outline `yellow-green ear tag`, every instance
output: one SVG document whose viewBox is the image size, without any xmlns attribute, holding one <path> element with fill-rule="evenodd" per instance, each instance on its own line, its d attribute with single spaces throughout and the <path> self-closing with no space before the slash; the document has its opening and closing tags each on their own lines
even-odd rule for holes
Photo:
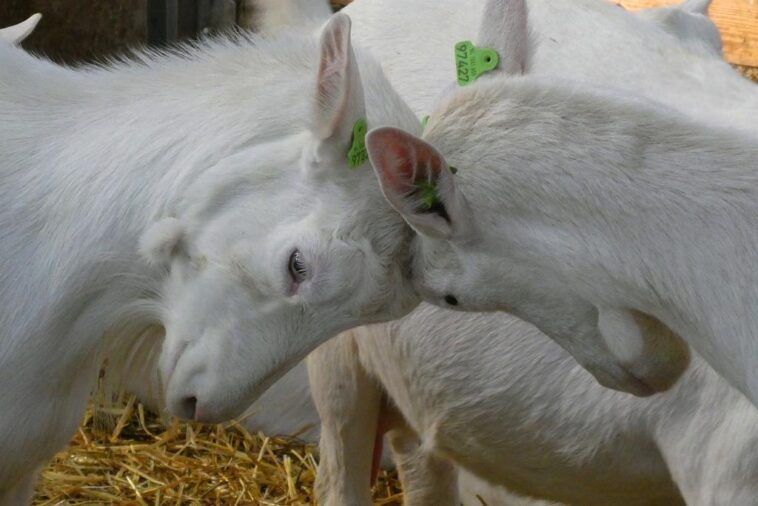
<svg viewBox="0 0 758 506">
<path fill-rule="evenodd" d="M 347 159 L 349 168 L 356 168 L 368 160 L 368 153 L 365 143 L 365 139 L 367 132 L 367 124 L 366 120 L 361 118 L 355 122 L 353 129 L 352 140 L 351 146 L 348 152 Z"/>
<path fill-rule="evenodd" d="M 422 181 L 415 185 L 419 200 L 425 209 L 430 210 L 441 202 L 437 192 L 437 186 L 436 182 Z"/>
<path fill-rule="evenodd" d="M 499 61 L 499 56 L 495 50 L 488 48 L 476 48 L 471 41 L 460 41 L 455 46 L 455 55 L 457 75 L 457 81 L 460 86 L 465 86 L 472 83 L 483 74 L 496 68 Z"/>
</svg>

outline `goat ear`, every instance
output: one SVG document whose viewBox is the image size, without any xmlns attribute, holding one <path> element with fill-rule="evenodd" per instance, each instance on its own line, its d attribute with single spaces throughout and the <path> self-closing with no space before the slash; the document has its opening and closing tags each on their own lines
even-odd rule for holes
<svg viewBox="0 0 758 506">
<path fill-rule="evenodd" d="M 488 0 L 485 6 L 483 17 L 480 26 L 477 45 L 493 49 L 499 54 L 499 63 L 496 71 L 504 72 L 508 74 L 520 74 L 525 73 L 529 49 L 528 22 L 528 12 L 525 0 Z"/>
<path fill-rule="evenodd" d="M 347 15 L 338 13 L 332 16 L 324 28 L 320 40 L 320 59 L 316 85 L 316 102 L 312 130 L 317 142 L 316 158 L 321 158 L 325 149 L 335 156 L 347 158 L 354 126 L 359 119 L 365 118 L 365 109 L 362 84 L 355 56 L 351 44 L 351 21 Z"/>
<path fill-rule="evenodd" d="M 467 227 L 469 220 L 468 206 L 456 186 L 453 173 L 440 153 L 432 146 L 424 141 L 396 128 L 382 127 L 369 132 L 366 141 L 369 158 L 379 180 L 383 193 L 388 201 L 416 231 L 422 234 L 438 238 L 447 238 Z"/>
<path fill-rule="evenodd" d="M 679 8 L 684 11 L 695 14 L 701 14 L 707 16 L 709 7 L 713 0 L 684 0 L 680 5 L 679 3 Z"/>
<path fill-rule="evenodd" d="M 16 25 L 2 29 L 0 29 L 0 39 L 14 45 L 18 45 L 30 35 L 36 27 L 42 16 L 38 12 L 26 20 Z"/>
<path fill-rule="evenodd" d="M 178 251 L 181 247 L 182 242 L 185 235 L 185 228 L 178 219 L 169 217 L 162 219 L 150 226 L 140 239 L 139 246 L 139 252 L 142 257 L 152 265 L 161 266 L 168 266 L 172 258 Z"/>
</svg>

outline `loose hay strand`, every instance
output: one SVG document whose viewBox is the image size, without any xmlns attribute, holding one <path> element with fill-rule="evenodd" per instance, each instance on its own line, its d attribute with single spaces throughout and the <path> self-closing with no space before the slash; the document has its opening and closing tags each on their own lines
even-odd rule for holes
<svg viewBox="0 0 758 506">
<path fill-rule="evenodd" d="M 116 423 L 106 432 L 101 428 L 103 417 L 88 410 L 83 423 L 67 451 L 58 454 L 42 473 L 38 484 L 34 505 L 72 505 L 115 504 L 146 505 L 241 505 L 245 504 L 276 505 L 315 505 L 313 485 L 316 474 L 317 453 L 315 448 L 296 439 L 251 434 L 238 422 L 222 425 L 183 424 L 174 420 L 166 426 L 159 417 L 149 413 L 133 397 L 129 397 L 122 407 L 107 410 Z M 381 473 L 380 481 L 375 488 L 375 504 L 400 505 L 402 497 L 395 474 Z"/>
</svg>

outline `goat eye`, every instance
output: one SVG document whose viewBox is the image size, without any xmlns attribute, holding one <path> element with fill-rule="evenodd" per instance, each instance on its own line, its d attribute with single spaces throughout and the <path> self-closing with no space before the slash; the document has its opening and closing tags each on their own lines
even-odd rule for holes
<svg viewBox="0 0 758 506">
<path fill-rule="evenodd" d="M 291 255 L 289 261 L 289 272 L 294 282 L 299 283 L 305 280 L 308 275 L 308 270 L 303 255 L 299 250 L 295 250 Z"/>
</svg>

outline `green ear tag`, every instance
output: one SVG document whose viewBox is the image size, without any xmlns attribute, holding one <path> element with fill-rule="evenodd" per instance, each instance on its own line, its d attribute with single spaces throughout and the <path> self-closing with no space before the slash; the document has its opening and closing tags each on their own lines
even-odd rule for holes
<svg viewBox="0 0 758 506">
<path fill-rule="evenodd" d="M 365 119 L 360 119 L 355 122 L 353 129 L 352 142 L 347 156 L 348 166 L 351 168 L 356 168 L 368 160 L 368 154 L 365 143 L 365 139 L 367 132 L 367 123 Z"/>
<path fill-rule="evenodd" d="M 457 81 L 460 86 L 465 86 L 472 83 L 483 74 L 496 68 L 499 61 L 499 56 L 495 50 L 488 48 L 476 48 L 471 41 L 460 41 L 455 46 L 455 55 L 457 75 Z"/>
<path fill-rule="evenodd" d="M 419 199 L 426 209 L 432 209 L 435 205 L 441 203 L 437 193 L 437 187 L 436 183 L 427 181 L 421 181 L 415 185 L 417 189 Z"/>
<path fill-rule="evenodd" d="M 431 116 L 427 115 L 422 118 L 421 123 L 422 130 L 425 129 L 429 121 L 430 117 Z"/>
</svg>

